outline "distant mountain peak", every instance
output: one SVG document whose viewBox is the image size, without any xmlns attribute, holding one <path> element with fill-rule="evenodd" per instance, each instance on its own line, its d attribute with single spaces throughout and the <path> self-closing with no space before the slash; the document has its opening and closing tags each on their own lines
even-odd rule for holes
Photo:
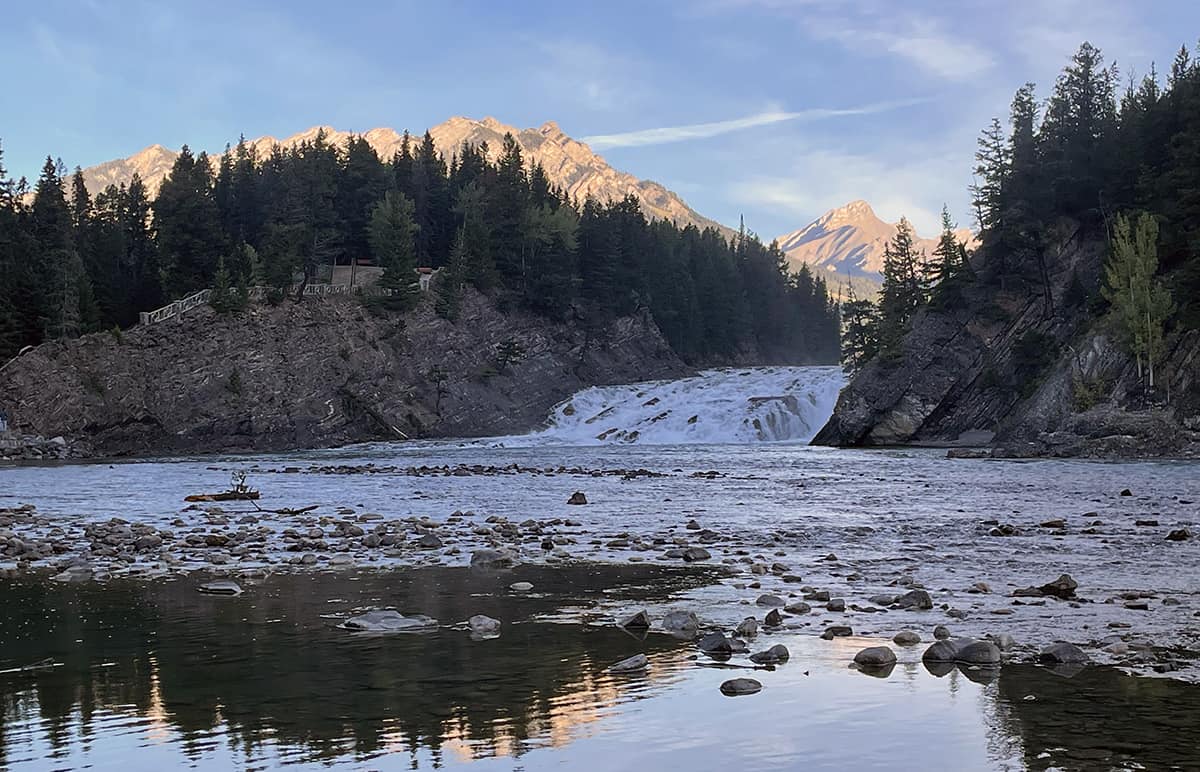
<svg viewBox="0 0 1200 772">
<path fill-rule="evenodd" d="M 478 120 L 463 116 L 455 116 L 428 129 L 439 152 L 448 158 L 458 151 L 464 141 L 474 146 L 486 142 L 493 158 L 500 153 L 503 135 L 510 132 L 521 145 L 527 164 L 541 163 L 552 184 L 561 188 L 572 198 L 583 199 L 590 196 L 602 201 L 620 200 L 628 195 L 635 195 L 648 218 L 671 220 L 681 225 L 693 224 L 700 228 L 715 227 L 728 237 L 732 230 L 695 212 L 676 194 L 658 183 L 616 170 L 587 146 L 564 133 L 555 121 L 547 121 L 538 128 L 522 129 L 507 125 L 491 116 Z M 135 172 L 140 175 L 152 196 L 169 172 L 178 153 L 160 145 L 152 145 L 131 156 L 83 169 L 88 190 L 94 194 L 111 184 L 127 183 Z M 259 158 L 265 158 L 276 145 L 290 147 L 313 140 L 323 131 L 328 143 L 344 146 L 351 136 L 363 136 L 383 160 L 390 160 L 400 147 L 403 135 L 393 128 L 381 127 L 362 132 L 346 132 L 327 125 L 317 125 L 282 140 L 267 136 L 246 142 L 258 152 Z M 215 166 L 221 154 L 214 153 L 209 156 Z M 424 133 L 413 132 L 418 138 Z"/>
<path fill-rule="evenodd" d="M 778 238 L 780 247 L 794 267 L 805 264 L 844 276 L 865 278 L 877 282 L 881 280 L 884 246 L 896 236 L 898 223 L 889 223 L 879 218 L 869 203 L 864 200 L 856 200 L 828 211 L 804 227 Z M 915 241 L 916 250 L 931 254 L 939 238 L 922 238 L 918 235 Z M 970 229 L 959 229 L 955 235 L 962 241 L 972 245 L 974 237 Z"/>
</svg>

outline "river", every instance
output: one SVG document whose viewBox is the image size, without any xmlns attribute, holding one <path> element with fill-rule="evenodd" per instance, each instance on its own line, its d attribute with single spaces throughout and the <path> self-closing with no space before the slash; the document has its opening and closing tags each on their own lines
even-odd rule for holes
<svg viewBox="0 0 1200 772">
<path fill-rule="evenodd" d="M 546 429 L 533 435 L 477 441 L 365 445 L 324 451 L 0 469 L 0 508 L 31 502 L 44 521 L 27 525 L 34 538 L 58 539 L 67 558 L 87 543 L 71 529 L 117 517 L 168 532 L 168 544 L 187 534 L 228 533 L 237 548 L 182 544 L 169 555 L 93 561 L 103 582 L 59 585 L 21 573 L 3 580 L 0 670 L 51 657 L 60 668 L 1 676 L 0 769 L 92 766 L 157 769 L 185 763 L 205 768 L 339 765 L 371 769 L 434 767 L 624 769 L 634 763 L 707 769 L 747 763 L 762 769 L 1074 769 L 1200 766 L 1191 732 L 1199 726 L 1194 651 L 1200 648 L 1199 541 L 1167 542 L 1168 531 L 1199 524 L 1200 471 L 1195 463 L 950 459 L 935 449 L 844 451 L 804 445 L 831 410 L 841 379 L 830 367 L 712 371 L 684 381 L 589 390 L 558 406 Z M 645 606 L 656 620 L 672 609 L 693 609 L 705 625 L 724 627 L 765 611 L 755 600 L 765 592 L 793 601 L 818 589 L 847 602 L 845 612 L 815 607 L 752 643 L 753 651 L 779 641 L 793 651 L 787 665 L 754 674 L 765 686 L 759 695 L 726 699 L 715 687 L 738 672 L 708 668 L 691 644 L 656 632 L 636 640 L 613 625 L 625 613 Z M 938 623 L 961 635 L 1011 634 L 1019 644 L 1002 671 L 932 673 L 919 664 L 922 647 L 900 649 L 898 667 L 882 680 L 846 668 L 855 651 L 910 628 L 927 640 Z M 430 636 L 358 637 L 335 626 L 346 614 L 376 605 L 429 614 L 444 624 Z M 1055 640 L 1072 640 L 1102 664 L 1066 678 L 1026 663 Z M 263 493 L 254 506 L 187 507 L 183 495 L 225 488 L 236 471 Z M 504 540 L 523 555 L 520 568 L 481 577 L 466 566 L 474 549 Z M 339 536 L 336 523 L 384 524 L 404 540 L 382 549 Z M 1064 572 L 1079 583 L 1077 600 L 1013 598 L 1012 591 L 1049 582 Z M 937 605 L 928 612 L 879 607 L 868 598 L 926 587 Z M 194 585 L 209 573 L 234 573 L 247 587 L 237 599 L 201 596 Z M 457 625 L 473 613 L 489 613 L 506 625 L 498 640 L 475 641 Z M 614 677 L 604 667 L 641 650 L 652 660 L 645 677 Z M 689 568 L 668 554 L 703 535 L 712 558 Z M 854 637 L 825 641 L 816 635 L 833 623 L 853 626 Z M 536 585 L 531 597 L 511 597 L 507 584 L 526 579 Z M 416 536 L 436 533 L 439 548 L 419 548 Z M 301 547 L 296 532 L 312 529 L 323 535 Z M 257 511 L 316 506 L 299 516 Z M 1014 537 L 988 536 L 1003 524 L 1016 528 Z M 585 507 L 566 503 L 576 490 L 587 495 Z"/>
</svg>

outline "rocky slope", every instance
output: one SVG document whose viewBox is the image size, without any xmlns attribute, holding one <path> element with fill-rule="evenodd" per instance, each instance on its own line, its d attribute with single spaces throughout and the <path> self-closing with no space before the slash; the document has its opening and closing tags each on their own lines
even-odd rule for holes
<svg viewBox="0 0 1200 772">
<path fill-rule="evenodd" d="M 1070 305 L 1068 288 L 1074 274 L 1093 291 L 1098 285 L 1104 249 L 1100 242 L 1080 242 L 1074 234 L 1061 239 L 1048 262 L 1050 311 L 1044 294 L 1031 284 L 1005 289 L 974 287 L 962 307 L 948 311 L 927 309 L 919 314 L 895 361 L 873 360 L 842 391 L 833 416 L 813 443 L 843 446 L 930 444 L 988 445 L 994 455 L 1127 456 L 1200 455 L 1200 333 L 1176 336 L 1158 374 L 1170 398 L 1166 405 L 1144 405 L 1135 362 L 1114 344 L 1105 326 L 1083 305 Z"/>
<path fill-rule="evenodd" d="M 243 315 L 218 316 L 205 306 L 182 318 L 113 335 L 102 332 L 71 341 L 46 343 L 0 370 L 0 408 L 19 432 L 62 438 L 85 454 L 116 455 L 307 448 L 378 439 L 478 436 L 525 432 L 539 425 L 556 403 L 589 385 L 678 376 L 687 372 L 648 316 L 625 317 L 598 331 L 519 314 L 502 314 L 482 296 L 469 296 L 457 324 L 439 318 L 426 303 L 405 317 L 373 315 L 354 299 L 307 299 L 301 304 L 255 305 Z"/>
<path fill-rule="evenodd" d="M 569 137 L 552 121 L 538 128 L 518 129 L 489 117 L 480 121 L 462 117 L 454 117 L 429 129 L 438 151 L 449 158 L 466 142 L 477 146 L 487 141 L 493 160 L 502 147 L 503 136 L 509 132 L 517 139 L 528 162 L 542 164 L 551 182 L 581 200 L 590 195 L 602 201 L 618 200 L 630 194 L 635 196 L 649 217 L 675 221 L 681 225 L 694 224 L 701 228 L 716 227 L 731 236 L 731 230 L 695 212 L 677 195 L 658 183 L 641 179 L 615 169 L 586 145 Z M 152 196 L 179 154 L 161 145 L 153 145 L 127 158 L 110 161 L 83 170 L 87 187 L 94 195 L 108 185 L 126 182 L 136 173 L 144 180 Z M 325 126 L 318 126 L 283 139 L 267 136 L 248 141 L 263 159 L 275 145 L 290 147 L 315 138 L 322 129 L 331 143 L 344 145 L 352 133 Z M 401 146 L 402 134 L 391 128 L 374 128 L 362 134 L 383 160 L 390 160 Z M 217 154 L 210 151 L 215 163 Z"/>
<path fill-rule="evenodd" d="M 858 200 L 827 212 L 805 227 L 779 237 L 778 241 L 793 268 L 805 263 L 816 269 L 824 269 L 842 277 L 860 277 L 878 283 L 882 278 L 884 246 L 896 236 L 897 224 L 882 221 L 866 201 Z M 916 250 L 933 254 L 938 238 L 916 238 Z M 961 229 L 955 232 L 959 239 L 969 244 L 975 244 L 974 236 L 969 229 Z"/>
</svg>

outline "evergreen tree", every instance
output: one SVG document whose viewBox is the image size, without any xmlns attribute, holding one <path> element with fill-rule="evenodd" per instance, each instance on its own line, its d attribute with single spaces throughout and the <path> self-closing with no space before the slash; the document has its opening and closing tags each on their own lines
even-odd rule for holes
<svg viewBox="0 0 1200 772">
<path fill-rule="evenodd" d="M 908 330 L 912 319 L 925 300 L 920 257 L 915 251 L 913 231 L 907 220 L 903 217 L 898 226 L 896 236 L 885 247 L 882 288 L 880 294 L 880 336 L 882 352 L 889 356 L 898 355 L 900 343 Z"/>
<path fill-rule="evenodd" d="M 456 234 L 447 266 L 443 268 L 434 289 L 436 294 L 435 309 L 437 313 L 447 319 L 454 321 L 458 318 L 468 267 L 470 263 L 470 250 L 468 245 L 465 226 L 460 226 Z"/>
<path fill-rule="evenodd" d="M 169 175 L 164 179 L 154 204 L 154 221 L 159 249 L 162 257 L 165 289 L 174 296 L 180 297 L 211 286 L 219 257 L 225 253 L 225 240 L 219 211 L 213 193 L 212 176 L 206 153 L 194 157 L 185 144 Z"/>
<path fill-rule="evenodd" d="M 970 282 L 970 267 L 966 256 L 965 245 L 960 242 L 955 232 L 955 224 L 951 218 L 948 208 L 944 206 L 941 214 L 942 230 L 930 264 L 931 268 L 928 284 L 930 288 L 931 303 L 940 308 L 958 307 L 963 301 L 962 291 Z"/>
<path fill-rule="evenodd" d="M 842 359 L 843 367 L 847 374 L 853 376 L 880 352 L 880 323 L 879 310 L 876 304 L 868 299 L 856 297 L 852 284 L 847 287 L 846 299 L 841 308 L 843 328 L 842 337 Z"/>
<path fill-rule="evenodd" d="M 219 314 L 225 314 L 235 310 L 237 303 L 231 277 L 225 263 L 225 259 L 222 255 L 218 260 L 218 266 L 215 273 L 213 286 L 209 298 L 209 305 Z"/>
<path fill-rule="evenodd" d="M 419 228 L 414 221 L 414 204 L 399 191 L 389 191 L 373 210 L 369 226 L 369 238 L 371 253 L 375 260 L 384 270 L 379 286 L 391 293 L 384 305 L 399 309 L 411 308 L 417 301 L 419 291 L 416 286 L 416 260 L 414 238 Z"/>
</svg>

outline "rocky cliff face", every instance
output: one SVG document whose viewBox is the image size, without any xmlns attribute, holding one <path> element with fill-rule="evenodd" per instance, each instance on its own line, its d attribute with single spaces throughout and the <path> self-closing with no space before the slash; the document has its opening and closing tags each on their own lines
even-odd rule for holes
<svg viewBox="0 0 1200 772">
<path fill-rule="evenodd" d="M 700 228 L 716 227 L 729 236 L 733 231 L 695 212 L 677 195 L 658 183 L 641 179 L 615 169 L 586 145 L 569 137 L 552 121 L 538 128 L 518 129 L 489 117 L 482 120 L 455 117 L 429 129 L 437 150 L 447 158 L 456 153 L 464 141 L 472 145 L 488 144 L 492 161 L 500 152 L 504 135 L 509 132 L 518 140 L 528 164 L 539 163 L 544 167 L 551 182 L 581 200 L 589 196 L 605 202 L 635 195 L 648 217 L 674 221 L 682 226 L 692 224 Z M 153 196 L 179 153 L 159 145 L 153 145 L 127 158 L 110 161 L 83 170 L 86 186 L 93 195 L 109 185 L 128 182 L 136 171 Z M 344 146 L 352 133 L 325 126 L 318 126 L 283 139 L 267 136 L 248 141 L 264 159 L 274 146 L 291 147 L 313 139 L 323 130 L 329 143 Z M 375 128 L 361 134 L 383 160 L 389 160 L 401 148 L 402 134 L 391 128 Z M 218 154 L 213 154 L 214 170 Z"/>
<path fill-rule="evenodd" d="M 326 446 L 380 439 L 478 436 L 525 432 L 541 424 L 555 404 L 589 385 L 678 376 L 687 372 L 648 316 L 625 317 L 598 331 L 519 314 L 502 314 L 482 295 L 468 296 L 460 319 L 453 324 L 435 315 L 427 303 L 406 316 L 374 315 L 353 299 L 307 299 L 275 306 L 256 305 L 242 315 L 218 316 L 205 306 L 175 320 L 125 331 L 118 337 L 105 332 L 70 341 L 47 343 L 17 359 L 0 373 L 0 408 L 21 433 L 62 438 L 94 455 L 133 455 L 234 450 L 276 450 Z"/>
<path fill-rule="evenodd" d="M 1068 287 L 1075 275 L 1088 287 L 1097 287 L 1104 251 L 1102 243 L 1080 243 L 1074 236 L 1062 239 L 1048 264 L 1049 296 L 1031 283 L 1006 290 L 989 287 L 973 288 L 962 308 L 951 311 L 925 310 L 918 315 L 898 357 L 891 361 L 873 360 L 843 389 L 832 417 L 813 443 L 843 446 L 926 444 L 991 445 L 997 455 L 1103 456 L 1108 455 L 1168 456 L 1197 454 L 1200 446 L 1200 334 L 1178 336 L 1161 368 L 1160 382 L 1172 396 L 1167 406 L 1143 405 L 1135 362 L 1112 342 L 1105 328 L 1083 305 L 1070 306 Z"/>
</svg>

